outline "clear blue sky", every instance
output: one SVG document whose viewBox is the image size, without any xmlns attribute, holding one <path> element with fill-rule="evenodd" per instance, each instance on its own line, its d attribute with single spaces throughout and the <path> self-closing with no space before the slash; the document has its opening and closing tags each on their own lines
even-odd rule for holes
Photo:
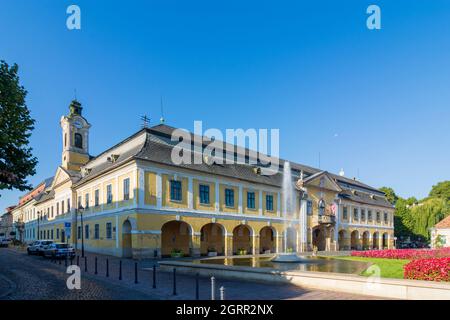
<svg viewBox="0 0 450 320">
<path fill-rule="evenodd" d="M 450 178 L 450 89 L 450 0 L 342 1 L 210 1 L 79 1 L 47 1 L 1 0 L 0 21 L 0 59 L 19 64 L 22 83 L 29 92 L 27 102 L 37 123 L 30 143 L 39 161 L 36 176 L 29 178 L 33 184 L 53 175 L 61 157 L 61 133 L 58 120 L 65 113 L 76 88 L 86 116 L 92 125 L 90 140 L 91 154 L 95 155 L 140 129 L 140 115 L 148 114 L 156 125 L 160 115 L 160 96 L 164 96 L 166 124 L 193 130 L 193 120 L 202 120 L 208 128 L 279 128 L 281 137 L 280 153 L 282 157 L 316 167 L 321 153 L 321 168 L 337 173 L 342 166 L 349 177 L 356 176 L 372 186 L 391 186 L 402 196 L 425 197 L 433 184 Z M 372 3 L 380 5 L 382 12 L 382 31 L 371 31 L 366 28 L 366 7 Z M 66 27 L 66 7 L 74 3 L 82 9 L 82 31 L 69 31 Z M 0 208 L 16 203 L 20 193 L 1 191 Z"/>
</svg>

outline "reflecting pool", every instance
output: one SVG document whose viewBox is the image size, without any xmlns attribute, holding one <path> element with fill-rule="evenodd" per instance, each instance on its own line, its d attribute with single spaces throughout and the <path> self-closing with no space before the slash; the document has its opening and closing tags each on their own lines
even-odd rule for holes
<svg viewBox="0 0 450 320">
<path fill-rule="evenodd" d="M 271 255 L 272 256 L 233 257 L 196 259 L 192 261 L 193 263 L 245 267 L 264 268 L 273 269 L 281 271 L 303 271 L 326 272 L 336 273 L 359 274 L 370 266 L 370 263 L 355 261 L 350 261 L 325 257 L 320 257 L 306 256 L 302 262 L 288 263 L 282 263 L 271 261 L 275 256 Z"/>
</svg>

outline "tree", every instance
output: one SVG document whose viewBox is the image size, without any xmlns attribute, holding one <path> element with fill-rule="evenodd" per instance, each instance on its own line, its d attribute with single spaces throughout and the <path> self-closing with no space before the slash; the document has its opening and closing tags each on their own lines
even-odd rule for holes
<svg viewBox="0 0 450 320">
<path fill-rule="evenodd" d="M 444 182 L 439 182 L 438 184 L 433 186 L 429 194 L 430 197 L 433 197 L 443 199 L 449 201 L 450 201 L 450 181 L 442 181 Z"/>
<path fill-rule="evenodd" d="M 30 190 L 31 186 L 26 179 L 29 175 L 34 175 L 37 160 L 32 154 L 32 148 L 28 146 L 31 132 L 34 128 L 34 121 L 31 117 L 25 101 L 27 91 L 19 84 L 18 69 L 17 63 L 10 67 L 3 59 L 0 63 L 0 190 L 6 189 Z"/>
<path fill-rule="evenodd" d="M 381 187 L 383 188 L 378 189 L 386 194 L 386 196 L 387 200 L 393 205 L 395 205 L 399 197 L 398 197 L 393 189 L 388 187 Z"/>
</svg>

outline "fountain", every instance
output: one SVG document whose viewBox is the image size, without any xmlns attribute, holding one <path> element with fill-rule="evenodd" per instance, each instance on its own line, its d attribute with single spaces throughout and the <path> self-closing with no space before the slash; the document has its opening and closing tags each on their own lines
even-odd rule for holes
<svg viewBox="0 0 450 320">
<path fill-rule="evenodd" d="M 290 227 L 289 221 L 294 220 L 295 214 L 296 201 L 292 179 L 291 168 L 289 162 L 285 162 L 283 168 L 283 176 L 282 193 L 283 197 L 282 201 L 283 205 L 283 209 L 282 213 L 284 224 L 284 253 L 277 254 L 272 260 L 274 262 L 297 262 L 295 263 L 306 261 L 300 257 L 295 253 L 296 249 L 296 239 L 295 234 L 288 232 L 288 227 Z M 293 244 L 294 248 L 288 247 L 288 244 Z"/>
</svg>

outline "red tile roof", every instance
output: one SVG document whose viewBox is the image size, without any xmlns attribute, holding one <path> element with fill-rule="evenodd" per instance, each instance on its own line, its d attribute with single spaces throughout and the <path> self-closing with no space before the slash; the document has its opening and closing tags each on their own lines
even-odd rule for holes
<svg viewBox="0 0 450 320">
<path fill-rule="evenodd" d="M 450 216 L 448 216 L 435 225 L 435 228 L 442 229 L 450 229 Z"/>
</svg>

